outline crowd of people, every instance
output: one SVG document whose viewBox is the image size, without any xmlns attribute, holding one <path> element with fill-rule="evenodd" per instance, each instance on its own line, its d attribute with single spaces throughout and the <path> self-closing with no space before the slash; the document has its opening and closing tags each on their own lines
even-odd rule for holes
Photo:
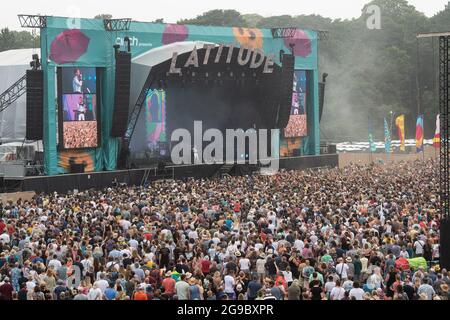
<svg viewBox="0 0 450 320">
<path fill-rule="evenodd" d="M 97 121 L 68 121 L 63 123 L 63 128 L 64 148 L 68 149 L 87 148 L 92 148 L 98 146 L 98 140 Z"/>
<path fill-rule="evenodd" d="M 288 137 L 302 137 L 307 135 L 307 116 L 303 114 L 304 115 L 290 115 L 289 121 L 287 126 L 284 131 L 285 136 Z"/>
<path fill-rule="evenodd" d="M 343 169 L 338 168 L 301 171 L 282 171 L 273 175 L 258 175 L 198 180 L 156 181 L 147 186 L 117 186 L 106 189 L 62 194 L 38 194 L 30 201 L 21 200 L 0 204 L 0 299 L 8 300 L 283 300 L 448 300 L 450 280 L 449 272 L 439 266 L 439 246 L 438 163 L 432 160 L 383 165 L 351 165 Z M 412 262 L 418 260 L 427 262 L 417 265 Z"/>
</svg>

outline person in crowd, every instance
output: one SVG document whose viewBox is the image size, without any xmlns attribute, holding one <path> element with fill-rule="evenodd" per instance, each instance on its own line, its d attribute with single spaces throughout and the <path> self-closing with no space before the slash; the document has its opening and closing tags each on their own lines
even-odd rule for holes
<svg viewBox="0 0 450 320">
<path fill-rule="evenodd" d="M 440 208 L 437 202 L 438 184 L 436 160 L 418 161 L 367 165 L 352 164 L 344 168 L 297 171 L 281 171 L 275 174 L 178 181 L 156 181 L 145 187 L 114 185 L 105 189 L 63 194 L 38 194 L 31 200 L 5 201 L 0 208 L 0 300 L 39 300 L 337 300 L 448 300 L 450 279 L 447 269 L 439 269 L 435 260 L 439 241 Z M 412 257 L 420 264 L 410 263 Z"/>
</svg>

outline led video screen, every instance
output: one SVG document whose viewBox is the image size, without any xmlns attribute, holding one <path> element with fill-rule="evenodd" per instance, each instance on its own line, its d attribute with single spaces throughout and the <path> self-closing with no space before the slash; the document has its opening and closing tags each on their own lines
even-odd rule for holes
<svg viewBox="0 0 450 320">
<path fill-rule="evenodd" d="M 308 86 L 307 72 L 304 70 L 297 70 L 294 72 L 293 91 L 292 98 L 291 111 L 289 121 L 287 126 L 284 131 L 284 135 L 289 138 L 298 137 L 302 137 L 307 135 L 307 116 L 306 112 L 307 108 L 308 94 L 307 90 Z"/>
<path fill-rule="evenodd" d="M 97 89 L 98 85 L 96 68 L 82 68 L 71 67 L 67 68 L 60 68 L 58 71 L 59 87 L 60 115 L 60 147 L 63 149 L 77 149 L 94 148 L 98 147 L 99 135 L 99 117 Z"/>
</svg>

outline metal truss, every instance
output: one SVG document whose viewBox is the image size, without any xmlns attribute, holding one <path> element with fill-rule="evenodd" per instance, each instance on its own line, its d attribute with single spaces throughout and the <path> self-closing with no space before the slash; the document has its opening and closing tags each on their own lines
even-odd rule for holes
<svg viewBox="0 0 450 320">
<path fill-rule="evenodd" d="M 450 149 L 449 132 L 449 75 L 450 72 L 449 45 L 450 36 L 439 36 L 439 98 L 440 120 L 441 139 L 440 146 L 440 200 L 442 213 L 448 217 L 450 205 L 449 201 L 450 193 L 450 184 L 449 177 L 450 161 L 449 153 Z"/>
<path fill-rule="evenodd" d="M 295 27 L 289 27 L 285 28 L 273 28 L 271 29 L 272 37 L 275 38 L 292 38 L 294 37 L 297 30 L 297 28 Z"/>
<path fill-rule="evenodd" d="M 318 36 L 318 40 L 320 41 L 324 40 L 328 40 L 329 38 L 329 32 L 327 31 L 316 30 Z"/>
<path fill-rule="evenodd" d="M 128 31 L 130 28 L 132 19 L 130 18 L 125 18 L 121 19 L 105 19 L 103 20 L 104 24 L 104 27 L 106 31 Z"/>
<path fill-rule="evenodd" d="M 19 16 L 18 14 L 19 21 L 22 28 L 46 28 L 47 26 L 47 16 L 35 15 L 28 15 L 20 14 Z"/>
<path fill-rule="evenodd" d="M 273 39 L 274 38 L 293 38 L 298 28 L 296 27 L 290 27 L 286 28 L 272 28 L 271 30 Z M 328 40 L 329 36 L 329 31 L 315 30 L 313 31 L 317 32 L 318 40 Z"/>
<path fill-rule="evenodd" d="M 1 94 L 0 95 L 0 112 L 2 112 L 13 103 L 21 96 L 26 92 L 26 75 L 22 77 L 17 81 Z"/>
</svg>

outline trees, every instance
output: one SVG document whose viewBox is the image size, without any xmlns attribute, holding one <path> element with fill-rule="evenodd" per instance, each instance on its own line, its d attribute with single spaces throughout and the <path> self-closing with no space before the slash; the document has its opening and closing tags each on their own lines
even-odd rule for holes
<svg viewBox="0 0 450 320">
<path fill-rule="evenodd" d="M 426 39 L 421 41 L 417 50 L 416 34 L 420 32 L 443 31 L 450 31 L 450 6 L 445 6 L 442 11 L 429 19 L 405 0 L 374 0 L 366 5 L 378 5 L 381 10 L 381 30 L 368 30 L 366 23 L 367 16 L 363 7 L 361 16 L 355 19 L 347 20 L 325 18 L 319 15 L 287 15 L 264 17 L 257 14 L 241 14 L 234 10 L 210 10 L 192 19 L 179 20 L 179 23 L 187 24 L 268 28 L 275 27 L 295 27 L 330 31 L 328 40 L 319 42 L 319 64 L 320 73 L 327 72 L 329 76 L 327 84 L 326 103 L 321 124 L 321 128 L 324 135 L 348 140 L 365 139 L 367 135 L 367 118 L 369 114 L 373 119 L 374 134 L 376 138 L 383 138 L 383 119 L 390 111 L 406 114 L 406 137 L 413 137 L 420 89 L 420 112 L 425 114 L 425 136 L 430 138 L 433 134 L 436 114 L 438 109 L 437 86 L 438 45 L 436 40 Z M 34 40 L 30 33 L 11 31 L 6 28 L 0 31 L 0 50 L 29 47 L 33 46 Z M 108 14 L 100 14 L 95 18 L 104 19 L 113 17 Z M 158 19 L 153 22 L 164 23 L 163 19 Z"/>
<path fill-rule="evenodd" d="M 0 51 L 4 51 L 8 50 L 26 48 L 31 48 L 39 46 L 39 37 L 34 37 L 30 32 L 24 31 L 12 31 L 7 28 L 0 29 Z"/>
<path fill-rule="evenodd" d="M 215 9 L 217 10 L 212 10 L 204 13 L 200 15 L 193 19 L 187 19 L 181 20 L 177 23 L 184 24 L 208 25 L 221 26 L 230 26 L 243 27 L 247 25 L 246 21 L 240 13 L 235 10 L 225 10 Z"/>
<path fill-rule="evenodd" d="M 104 20 L 107 19 L 111 19 L 114 17 L 110 14 L 99 14 L 95 16 L 94 19 L 100 19 Z"/>
</svg>

